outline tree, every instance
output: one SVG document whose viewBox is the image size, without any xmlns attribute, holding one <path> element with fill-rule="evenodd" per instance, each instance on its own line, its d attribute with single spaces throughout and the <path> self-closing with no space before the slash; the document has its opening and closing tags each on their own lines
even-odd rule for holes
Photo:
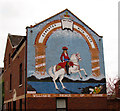
<svg viewBox="0 0 120 111">
<path fill-rule="evenodd" d="M 117 83 L 118 79 L 118 77 L 117 76 L 113 78 L 111 78 L 108 76 L 107 75 L 106 83 L 107 91 L 107 95 L 111 97 L 115 97 L 115 84 Z"/>
</svg>

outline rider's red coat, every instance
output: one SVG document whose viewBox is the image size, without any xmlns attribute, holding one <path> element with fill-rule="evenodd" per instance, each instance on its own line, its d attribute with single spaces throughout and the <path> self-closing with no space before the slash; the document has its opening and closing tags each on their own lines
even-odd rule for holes
<svg viewBox="0 0 120 111">
<path fill-rule="evenodd" d="M 60 59 L 61 61 L 65 61 L 65 59 L 71 60 L 70 59 L 67 52 L 65 55 L 64 51 L 61 55 Z"/>
</svg>

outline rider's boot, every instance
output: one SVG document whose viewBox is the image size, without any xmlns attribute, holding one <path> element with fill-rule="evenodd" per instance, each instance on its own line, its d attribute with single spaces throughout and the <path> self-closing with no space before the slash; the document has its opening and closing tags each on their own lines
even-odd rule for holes
<svg viewBox="0 0 120 111">
<path fill-rule="evenodd" d="M 71 75 L 69 73 L 69 66 L 67 62 L 66 65 L 66 69 L 67 75 Z"/>
</svg>

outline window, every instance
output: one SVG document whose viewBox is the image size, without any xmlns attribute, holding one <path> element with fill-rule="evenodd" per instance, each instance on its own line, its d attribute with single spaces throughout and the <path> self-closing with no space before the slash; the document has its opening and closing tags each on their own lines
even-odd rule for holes
<svg viewBox="0 0 120 111">
<path fill-rule="evenodd" d="M 6 60 L 4 60 L 4 70 L 6 70 Z"/>
<path fill-rule="evenodd" d="M 9 111 L 9 109 L 10 105 L 8 101 L 8 111 Z"/>
<path fill-rule="evenodd" d="M 12 90 L 12 74 L 10 74 L 10 90 Z"/>
<path fill-rule="evenodd" d="M 8 63 L 10 64 L 10 62 L 11 54 L 9 52 L 9 59 Z"/>
<path fill-rule="evenodd" d="M 8 111 L 11 111 L 11 102 L 8 102 Z"/>
<path fill-rule="evenodd" d="M 67 98 L 56 98 L 56 104 L 57 106 L 56 107 L 57 111 L 67 111 Z"/>
<path fill-rule="evenodd" d="M 10 104 L 9 111 L 11 111 L 11 101 Z"/>
<path fill-rule="evenodd" d="M 119 84 L 118 95 L 120 95 L 120 86 Z"/>
<path fill-rule="evenodd" d="M 13 111 L 16 111 L 16 101 L 13 101 Z"/>
<path fill-rule="evenodd" d="M 20 106 L 20 111 L 22 111 L 22 99 L 20 99 L 20 105 L 19 108 Z"/>
<path fill-rule="evenodd" d="M 19 69 L 19 85 L 23 84 L 22 83 L 22 64 L 21 62 Z"/>
</svg>

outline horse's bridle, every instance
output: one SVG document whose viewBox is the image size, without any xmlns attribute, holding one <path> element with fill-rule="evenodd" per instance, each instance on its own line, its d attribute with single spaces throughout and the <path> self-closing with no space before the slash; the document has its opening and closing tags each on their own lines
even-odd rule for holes
<svg viewBox="0 0 120 111">
<path fill-rule="evenodd" d="M 81 58 L 80 57 L 79 58 L 77 53 L 76 56 L 80 62 Z"/>
</svg>

